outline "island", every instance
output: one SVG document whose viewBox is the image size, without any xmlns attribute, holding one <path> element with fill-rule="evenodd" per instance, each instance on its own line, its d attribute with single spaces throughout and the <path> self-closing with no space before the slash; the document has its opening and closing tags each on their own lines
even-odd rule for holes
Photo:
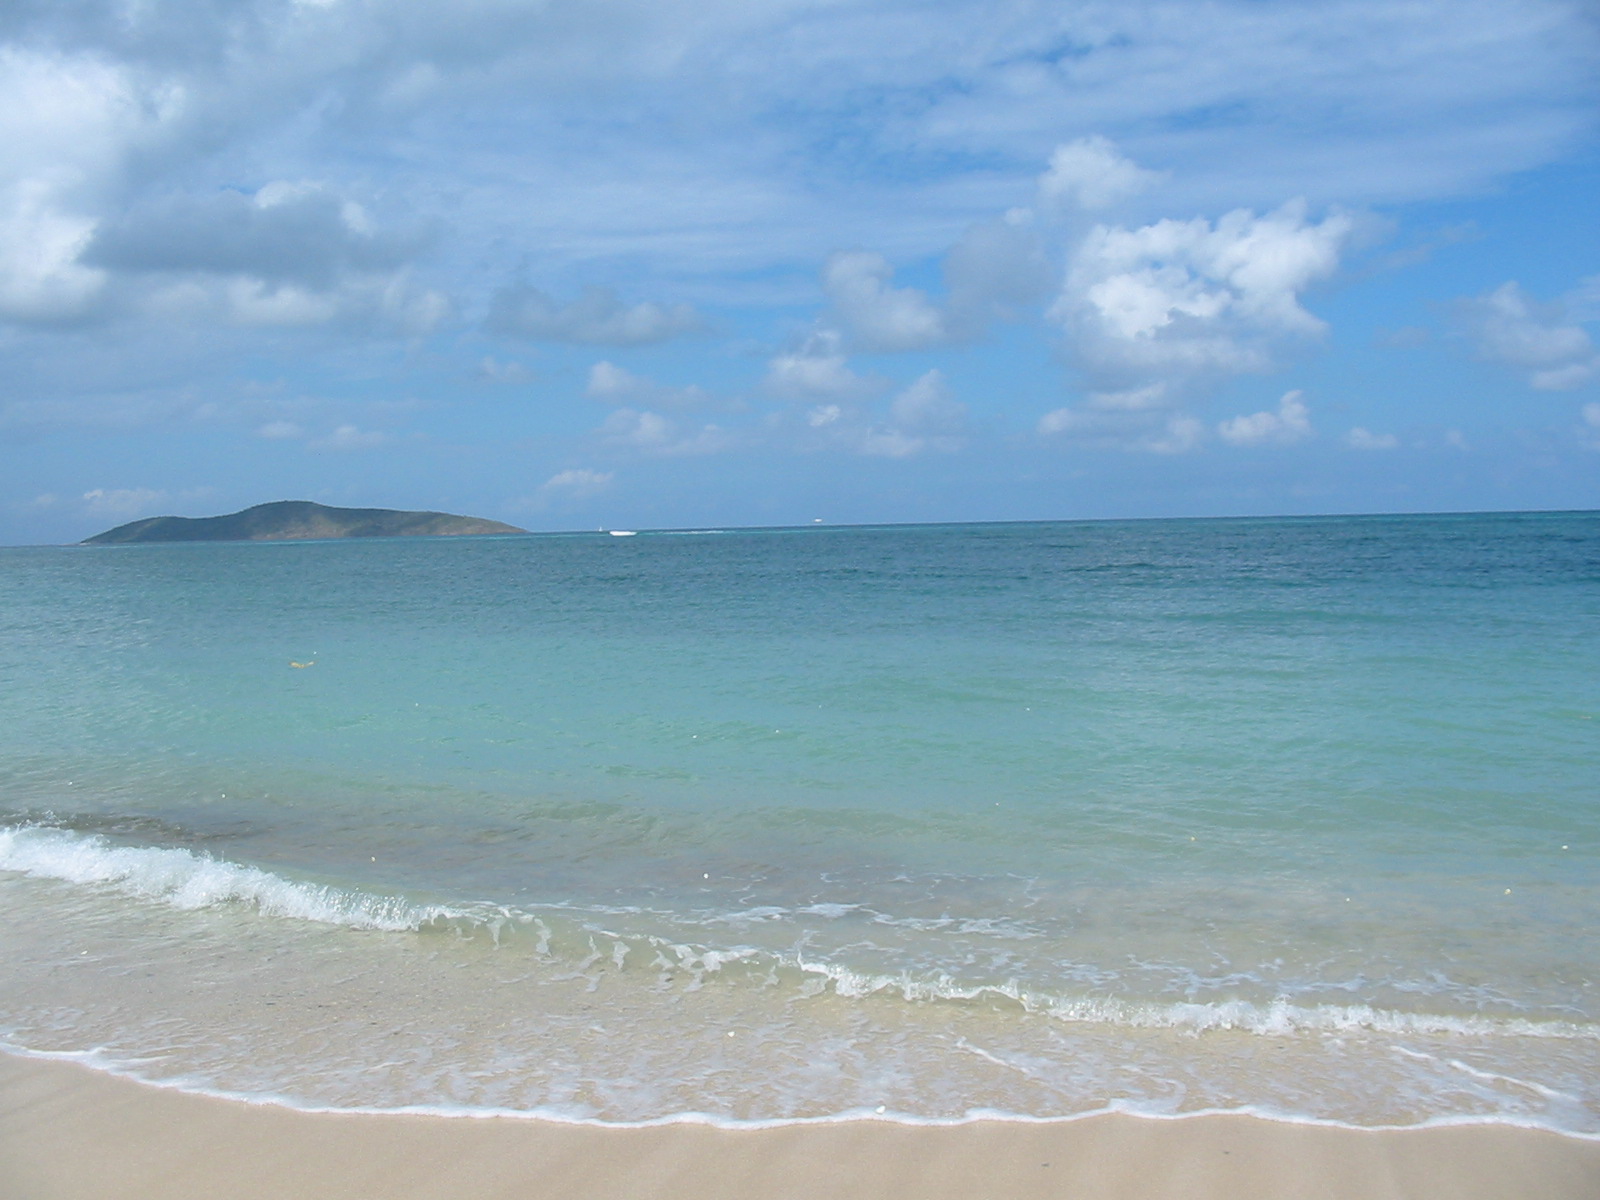
<svg viewBox="0 0 1600 1200">
<path fill-rule="evenodd" d="M 200 518 L 158 516 L 127 523 L 86 539 L 83 544 L 114 544 L 193 541 L 266 541 L 409 536 L 453 536 L 526 533 L 515 526 L 491 520 L 429 511 L 404 511 L 374 508 L 339 508 L 306 501 L 281 501 L 257 505 L 232 514 Z"/>
</svg>

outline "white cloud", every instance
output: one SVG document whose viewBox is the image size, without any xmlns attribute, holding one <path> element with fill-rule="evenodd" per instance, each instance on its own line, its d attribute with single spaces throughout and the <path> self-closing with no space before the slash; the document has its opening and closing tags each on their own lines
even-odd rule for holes
<svg viewBox="0 0 1600 1200">
<path fill-rule="evenodd" d="M 992 319 L 1015 319 L 1021 309 L 1046 297 L 1056 276 L 1049 260 L 1046 243 L 1027 209 L 1013 209 L 1000 219 L 972 224 L 947 252 L 942 266 L 947 296 L 942 305 L 917 288 L 893 286 L 894 269 L 883 255 L 867 251 L 836 252 L 828 258 L 822 274 L 823 288 L 831 303 L 822 328 L 838 333 L 851 350 L 867 352 L 914 351 L 981 337 Z"/>
<path fill-rule="evenodd" d="M 87 310 L 104 286 L 104 273 L 78 265 L 77 258 L 92 234 L 94 221 L 58 208 L 48 187 L 37 181 L 22 181 L 0 191 L 0 316 L 16 320 L 49 321 L 77 316 Z"/>
<path fill-rule="evenodd" d="M 366 300 L 361 287 L 347 288 L 347 293 L 356 296 L 355 312 L 369 311 L 387 328 L 412 337 L 419 337 L 434 331 L 451 316 L 452 306 L 448 298 L 440 292 L 413 284 L 409 269 L 403 269 L 387 276 L 378 278 L 370 292 L 371 300 Z"/>
<path fill-rule="evenodd" d="M 1143 386 L 1090 393 L 1081 407 L 1065 406 L 1042 415 L 1035 428 L 1041 437 L 1103 448 L 1170 455 L 1187 453 L 1201 447 L 1207 438 L 1205 424 L 1191 415 L 1175 410 L 1176 398 L 1164 381 Z"/>
<path fill-rule="evenodd" d="M 608 489 L 614 479 L 614 473 L 581 468 L 563 470 L 545 481 L 538 490 L 543 497 L 570 500 L 580 500 L 590 498 Z"/>
<path fill-rule="evenodd" d="M 685 430 L 674 420 L 655 412 L 630 408 L 619 408 L 610 414 L 599 430 L 602 437 L 613 444 L 656 457 L 677 457 L 716 454 L 732 448 L 736 440 L 729 432 L 714 424 L 707 424 L 696 429 Z"/>
<path fill-rule="evenodd" d="M 1300 296 L 1310 285 L 1333 274 L 1354 222 L 1338 213 L 1311 224 L 1303 202 L 1295 201 L 1265 215 L 1237 209 L 1217 221 L 1165 219 L 1136 229 L 1097 226 L 1076 249 L 1066 283 L 1050 314 L 1064 329 L 1072 357 L 1104 391 L 1129 390 L 1160 383 L 1175 393 L 1207 378 L 1269 369 L 1280 347 L 1321 333 L 1325 325 L 1300 305 Z"/>
<path fill-rule="evenodd" d="M 1287 393 L 1281 398 L 1276 412 L 1262 411 L 1225 420 L 1218 425 L 1217 432 L 1224 441 L 1236 446 L 1248 446 L 1264 444 L 1288 444 L 1309 437 L 1313 432 L 1309 418 L 1309 412 L 1301 391 L 1295 390 Z"/>
<path fill-rule="evenodd" d="M 154 299 L 180 301 L 166 305 L 193 319 L 208 313 L 221 314 L 232 324 L 246 328 L 298 328 L 338 323 L 375 325 L 407 335 L 423 335 L 446 320 L 451 306 L 439 292 L 411 287 L 405 271 L 386 276 L 345 278 L 326 290 L 289 282 L 275 282 L 244 276 L 226 279 L 219 288 L 182 288 L 155 293 Z"/>
<path fill-rule="evenodd" d="M 112 519 L 131 520 L 158 514 L 157 509 L 170 504 L 169 493 L 164 490 L 146 488 L 112 489 L 95 488 L 82 494 L 82 509 L 86 515 Z"/>
<path fill-rule="evenodd" d="M 264 424 L 258 427 L 254 433 L 257 437 L 269 440 L 289 440 L 303 437 L 306 432 L 303 427 L 294 422 L 286 420 L 275 420 Z"/>
<path fill-rule="evenodd" d="M 271 283 L 292 282 L 314 291 L 329 291 L 346 275 L 385 275 L 407 264 L 419 250 L 424 240 L 418 232 L 378 233 L 363 208 L 320 183 L 279 180 L 262 185 L 251 194 L 226 189 L 204 197 L 172 196 L 125 211 L 100 226 L 84 257 L 94 266 L 126 272 L 167 272 L 244 277 Z"/>
<path fill-rule="evenodd" d="M 1568 319 L 1581 322 L 1593 322 L 1600 321 L 1600 274 L 1595 274 L 1584 278 L 1564 296 L 1563 301 Z"/>
<path fill-rule="evenodd" d="M 1083 427 L 1084 423 L 1082 411 L 1066 406 L 1046 413 L 1038 421 L 1036 431 L 1043 436 L 1052 436 L 1062 434 L 1070 434 Z"/>
<path fill-rule="evenodd" d="M 496 384 L 524 384 L 530 382 L 533 376 L 525 365 L 516 361 L 501 361 L 492 356 L 486 356 L 479 362 L 476 374 L 479 379 L 487 383 Z"/>
<path fill-rule="evenodd" d="M 1196 418 L 1184 415 L 1176 415 L 1169 418 L 1158 434 L 1147 439 L 1142 448 L 1154 453 L 1173 455 L 1187 453 L 1201 445 L 1204 439 L 1204 424 Z"/>
<path fill-rule="evenodd" d="M 964 425 L 967 410 L 965 405 L 953 399 L 940 371 L 931 369 L 917 379 L 894 398 L 890 405 L 890 417 L 895 424 L 904 429 L 928 433 L 949 433 L 957 431 Z"/>
<path fill-rule="evenodd" d="M 96 52 L 73 54 L 30 49 L 14 43 L 0 47 L 0 318 L 16 321 L 56 321 L 82 316 L 95 304 L 105 283 L 105 272 L 78 262 L 96 229 L 99 210 L 131 153 L 181 107 L 181 94 L 174 89 L 139 85 L 133 71 Z"/>
<path fill-rule="evenodd" d="M 284 283 L 272 284 L 259 279 L 238 278 L 228 281 L 222 292 L 226 312 L 233 322 L 243 326 L 286 327 L 318 325 L 333 320 L 339 313 L 339 296 L 327 293 L 319 293 L 298 285 Z M 195 292 L 205 310 L 211 309 L 209 292 Z"/>
<path fill-rule="evenodd" d="M 174 493 L 167 490 L 140 487 L 116 489 L 98 488 L 83 492 L 78 501 L 78 508 L 85 517 L 122 523 L 157 515 L 165 515 L 173 509 L 212 495 L 214 489 L 207 487 L 193 488 Z M 33 503 L 40 507 L 54 506 L 56 497 L 40 496 Z"/>
<path fill-rule="evenodd" d="M 947 253 L 943 267 L 948 295 L 948 311 L 944 321 L 953 333 L 971 337 L 981 333 L 984 322 L 992 316 L 1015 317 L 1018 310 L 1044 299 L 1056 284 L 1056 274 L 1044 238 L 1034 224 L 1030 210 L 1014 209 L 998 220 L 981 222 L 970 227 Z"/>
<path fill-rule="evenodd" d="M 595 286 L 585 288 L 577 298 L 563 305 L 534 286 L 516 285 L 501 289 L 493 298 L 486 327 L 492 332 L 545 341 L 601 345 L 631 346 L 654 343 L 703 330 L 703 320 L 688 304 L 663 305 L 648 301 L 629 306 L 610 288 Z"/>
<path fill-rule="evenodd" d="M 1583 444 L 1592 449 L 1600 450 L 1600 403 L 1591 402 L 1584 405 L 1581 411 L 1583 425 L 1580 430 Z"/>
<path fill-rule="evenodd" d="M 1523 369 L 1530 385 L 1539 390 L 1568 390 L 1582 386 L 1600 374 L 1600 355 L 1588 332 L 1573 317 L 1570 310 L 1587 311 L 1589 291 L 1596 286 L 1593 278 L 1584 281 L 1570 297 L 1570 303 L 1540 304 L 1529 298 L 1513 280 L 1486 294 L 1460 304 L 1461 318 L 1481 358 Z"/>
<path fill-rule="evenodd" d="M 932 255 L 957 225 L 1019 198 L 1039 160 L 1058 147 L 1050 189 L 1073 202 L 1108 203 L 1149 178 L 1092 131 L 1139 139 L 1177 169 L 1185 212 L 1264 202 L 1297 191 L 1355 202 L 1455 195 L 1558 156 L 1583 136 L 1592 116 L 1593 26 L 1585 5 L 1557 0 L 1263 6 L 1247 1 L 1008 7 L 874 0 L 750 4 L 625 0 L 573 8 L 492 0 L 460 6 L 276 3 L 251 5 L 29 4 L 7 17 L 11 60 L 0 66 L 2 177 L 46 186 L 49 217 L 66 219 L 43 276 L 65 296 L 22 295 L 30 311 L 75 311 L 95 289 L 92 277 L 65 278 L 74 237 L 144 196 L 271 178 L 288 163 L 323 177 L 369 179 L 368 196 L 402 197 L 447 227 L 457 266 L 530 255 L 556 279 L 581 279 L 597 259 L 665 279 L 813 263 L 829 245 L 872 244 L 900 263 Z"/>
<path fill-rule="evenodd" d="M 1039 179 L 1040 206 L 1046 210 L 1070 205 L 1087 210 L 1106 208 L 1141 192 L 1164 178 L 1163 174 L 1142 168 L 1120 153 L 1108 139 L 1099 134 L 1057 146 L 1051 156 L 1048 169 Z"/>
<path fill-rule="evenodd" d="M 863 454 L 897 458 L 911 457 L 929 451 L 949 453 L 959 449 L 965 442 L 967 407 L 953 398 L 940 372 L 931 369 L 896 395 L 890 403 L 887 422 L 872 423 L 861 433 L 856 449 Z"/>
<path fill-rule="evenodd" d="M 376 448 L 389 442 L 389 435 L 379 431 L 362 431 L 355 424 L 340 424 L 326 436 L 311 440 L 308 444 L 310 449 L 322 451 L 352 451 Z"/>
<path fill-rule="evenodd" d="M 1083 408 L 1064 407 L 1044 414 L 1035 428 L 1040 436 L 1096 447 L 1168 455 L 1185 454 L 1204 445 L 1206 433 L 1204 423 L 1190 415 L 1153 409 L 1102 407 L 1092 404 Z"/>
<path fill-rule="evenodd" d="M 591 366 L 585 391 L 586 396 L 601 403 L 684 410 L 710 407 L 716 400 L 703 389 L 693 385 L 679 388 L 662 385 L 646 377 L 637 375 L 607 361 L 600 361 Z"/>
<path fill-rule="evenodd" d="M 835 331 L 823 330 L 811 334 L 797 349 L 776 355 L 769 362 L 763 385 L 766 391 L 783 398 L 801 400 L 858 399 L 883 390 L 881 381 L 859 375 L 849 368 L 839 335 Z"/>
<path fill-rule="evenodd" d="M 380 232 L 362 207 L 317 183 L 274 181 L 249 194 L 230 189 L 199 197 L 176 195 L 134 206 L 101 223 L 82 249 L 79 262 L 99 272 L 120 308 L 165 321 L 205 322 L 219 318 L 240 327 L 288 328 L 337 322 L 414 335 L 429 332 L 449 315 L 450 305 L 441 293 L 414 283 L 410 263 L 426 242 L 418 231 Z"/>
<path fill-rule="evenodd" d="M 610 402 L 621 402 L 651 388 L 650 382 L 606 361 L 600 361 L 591 366 L 585 393 L 590 398 Z"/>
<path fill-rule="evenodd" d="M 1368 451 L 1387 451 L 1396 449 L 1400 442 L 1395 435 L 1387 433 L 1375 433 L 1363 427 L 1358 426 L 1350 429 L 1344 437 L 1345 444 L 1353 449 Z"/>
<path fill-rule="evenodd" d="M 1108 412 L 1145 412 L 1166 408 L 1171 402 L 1167 386 L 1160 382 L 1139 387 L 1115 391 L 1090 393 L 1089 404 L 1092 409 Z"/>
<path fill-rule="evenodd" d="M 677 431 L 670 419 L 653 412 L 621 408 L 611 414 L 601 426 L 601 432 L 608 439 L 637 449 L 652 450 L 663 448 L 675 440 Z"/>
<path fill-rule="evenodd" d="M 861 251 L 835 253 L 829 259 L 823 271 L 823 287 L 832 303 L 834 315 L 843 326 L 853 347 L 869 351 L 902 351 L 929 348 L 946 339 L 945 318 L 920 289 L 892 287 L 893 269 L 882 255 Z"/>
<path fill-rule="evenodd" d="M 868 457 L 909 458 L 928 452 L 953 453 L 966 443 L 967 407 L 953 398 L 939 370 L 929 370 L 896 394 L 887 406 L 887 412 L 874 411 L 872 406 L 847 401 L 814 405 L 804 414 L 805 428 L 811 448 L 833 448 Z"/>
<path fill-rule="evenodd" d="M 375 329 L 436 329 L 451 307 L 481 313 L 495 282 L 524 269 L 554 296 L 505 295 L 500 316 L 525 337 L 636 345 L 687 332 L 698 319 L 682 299 L 722 313 L 757 295 L 773 307 L 734 313 L 742 332 L 764 338 L 833 247 L 869 245 L 902 270 L 898 281 L 872 264 L 837 282 L 840 341 L 777 354 L 767 371 L 768 394 L 794 399 L 792 416 L 835 410 L 830 427 L 895 425 L 888 384 L 852 371 L 847 349 L 967 339 L 981 322 L 1053 290 L 1066 353 L 1084 370 L 1084 420 L 1148 448 L 1192 442 L 1178 409 L 1219 374 L 1262 369 L 1318 330 L 1301 277 L 1262 286 L 1201 253 L 1228 221 L 1147 223 L 1160 214 L 1255 213 L 1302 192 L 1318 206 L 1272 249 L 1234 236 L 1233 249 L 1261 268 L 1316 242 L 1324 204 L 1453 195 L 1568 153 L 1592 123 L 1594 27 L 1586 6 L 1561 0 L 1265 5 L 1253 1 L 991 6 L 898 0 L 778 0 L 764 5 L 628 0 L 576 6 L 489 0 L 457 6 L 282 3 L 255 4 L 37 3 L 9 6 L 0 69 L 0 317 L 19 322 L 114 316 L 125 346 L 150 345 L 135 383 L 86 384 L 78 363 L 18 385 L 43 347 L 64 363 L 68 338 L 8 330 L 5 365 L 12 396 L 29 404 L 88 407 L 99 389 L 211 388 L 225 362 L 322 392 L 437 368 L 436 353 L 476 360 L 471 334 L 382 365 L 351 345 Z M 1066 206 L 1100 205 L 1104 254 L 1074 256 L 1075 281 L 1049 283 L 1068 221 L 975 221 L 1023 201 L 1055 147 L 1041 190 Z M 647 380 L 609 404 L 672 417 L 671 389 Z M 1591 367 L 1582 356 L 1523 368 L 1547 387 L 1575 386 Z M 966 227 L 945 262 L 946 293 L 901 286 Z M 238 417 L 241 432 L 286 415 L 319 435 L 344 418 L 289 410 Z M 578 294 L 584 281 L 627 279 L 627 296 Z M 1130 156 L 1174 170 L 1161 191 Z M 1125 262 L 1106 257 L 1118 234 L 1138 252 Z"/>
</svg>

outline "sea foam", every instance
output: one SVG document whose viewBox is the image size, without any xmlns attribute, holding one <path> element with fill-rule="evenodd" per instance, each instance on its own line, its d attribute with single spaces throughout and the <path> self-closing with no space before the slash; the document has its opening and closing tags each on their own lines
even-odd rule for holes
<svg viewBox="0 0 1600 1200">
<path fill-rule="evenodd" d="M 362 892 L 288 879 L 261 869 L 178 848 L 116 846 L 102 836 L 47 826 L 0 826 L 0 870 L 73 883 L 103 885 L 130 896 L 192 910 L 227 904 L 249 905 L 266 915 L 369 930 L 415 931 L 433 922 L 467 919 L 467 912 L 437 905 L 418 905 L 396 896 Z"/>
<path fill-rule="evenodd" d="M 1281 996 L 1264 1002 L 1235 998 L 1203 1002 L 1059 994 L 1011 980 L 1002 983 L 964 981 L 944 972 L 869 973 L 797 950 L 786 953 L 748 946 L 719 947 L 588 925 L 578 913 L 566 911 L 570 934 L 587 943 L 587 955 L 572 968 L 577 976 L 607 958 L 617 971 L 636 947 L 646 949 L 649 967 L 685 973 L 689 992 L 730 967 L 742 967 L 767 986 L 786 974 L 812 981 L 801 994 L 826 990 L 843 999 L 893 996 L 913 1004 L 996 1002 L 1048 1020 L 1131 1029 L 1165 1029 L 1196 1036 L 1225 1032 L 1262 1036 L 1368 1034 L 1434 1037 L 1515 1038 L 1600 1041 L 1600 1023 L 1484 1014 L 1407 1011 L 1366 1004 L 1302 1004 Z M 233 905 L 251 908 L 262 916 L 395 933 L 449 928 L 467 936 L 482 932 L 498 943 L 503 933 L 524 927 L 536 940 L 530 948 L 541 958 L 551 957 L 551 927 L 536 914 L 494 905 L 420 904 L 401 896 L 294 880 L 259 868 L 180 848 L 116 845 L 101 835 L 41 824 L 0 826 L 0 869 L 33 877 L 107 888 L 123 895 L 184 910 Z M 595 939 L 612 943 L 604 951 Z"/>
</svg>

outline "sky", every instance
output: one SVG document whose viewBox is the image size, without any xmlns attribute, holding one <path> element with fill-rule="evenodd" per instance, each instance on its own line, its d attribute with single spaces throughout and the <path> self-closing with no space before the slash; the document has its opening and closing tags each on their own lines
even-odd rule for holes
<svg viewBox="0 0 1600 1200">
<path fill-rule="evenodd" d="M 535 530 L 1600 507 L 1600 9 L 1582 0 L 760 0 L 7 0 L 0 4 L 0 544 L 67 543 L 141 516 L 217 514 L 276 499 L 472 513 Z"/>
</svg>

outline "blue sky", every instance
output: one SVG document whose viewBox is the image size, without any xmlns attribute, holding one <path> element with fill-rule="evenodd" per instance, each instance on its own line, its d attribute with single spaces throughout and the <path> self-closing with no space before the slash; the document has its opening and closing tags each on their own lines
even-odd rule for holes
<svg viewBox="0 0 1600 1200">
<path fill-rule="evenodd" d="M 1274 513 L 1600 507 L 1600 20 L 1591 4 L 1551 0 L 958 3 L 935 0 L 460 0 L 448 6 L 419 0 L 20 0 L 0 12 L 0 544 L 66 542 L 143 515 L 220 513 L 279 498 L 477 513 L 535 529 Z"/>
</svg>

